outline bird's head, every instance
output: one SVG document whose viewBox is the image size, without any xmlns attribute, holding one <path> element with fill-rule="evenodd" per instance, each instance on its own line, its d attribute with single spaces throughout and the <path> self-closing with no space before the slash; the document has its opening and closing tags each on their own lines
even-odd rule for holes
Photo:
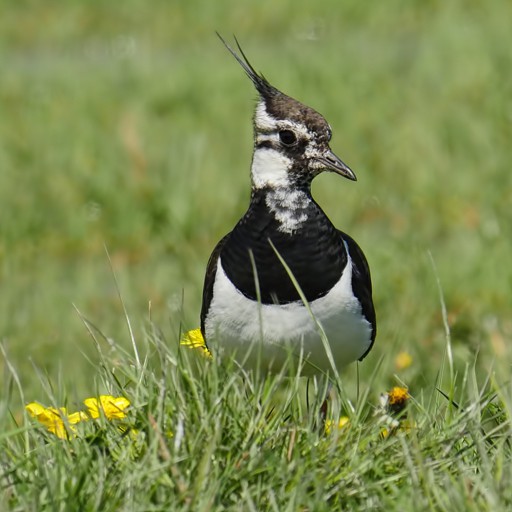
<svg viewBox="0 0 512 512">
<path fill-rule="evenodd" d="M 254 131 L 255 145 L 251 171 L 253 188 L 276 188 L 300 185 L 309 186 L 313 178 L 324 171 L 334 172 L 351 180 L 356 180 L 355 174 L 343 161 L 332 152 L 329 145 L 332 133 L 329 125 L 322 115 L 313 109 L 286 95 L 271 85 L 263 75 L 257 73 L 249 62 L 239 44 L 235 39 L 240 54 L 231 48 L 219 34 L 220 39 L 242 67 L 253 83 L 259 94 L 259 98 L 254 117 Z"/>
</svg>

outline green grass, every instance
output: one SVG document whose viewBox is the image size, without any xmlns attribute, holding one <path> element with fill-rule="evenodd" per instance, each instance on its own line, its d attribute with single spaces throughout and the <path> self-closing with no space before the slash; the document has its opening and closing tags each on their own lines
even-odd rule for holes
<svg viewBox="0 0 512 512">
<path fill-rule="evenodd" d="M 237 2 L 127 2 L 12 2 L 3 8 L 0 23 L 0 337 L 2 348 L 0 407 L 3 508 L 17 510 L 143 510 L 180 509 L 301 510 L 390 508 L 499 510 L 510 507 L 510 395 L 512 267 L 509 262 L 512 191 L 510 184 L 512 98 L 509 2 L 329 1 Z M 252 63 L 277 87 L 321 111 L 333 127 L 332 147 L 359 175 L 356 185 L 328 174 L 315 180 L 314 194 L 336 225 L 358 239 L 371 264 L 379 326 L 376 347 L 358 368 L 360 395 L 355 364 L 343 373 L 342 414 L 351 414 L 351 427 L 338 436 L 325 436 L 314 427 L 316 406 L 304 406 L 304 383 L 276 383 L 273 378 L 257 383 L 214 363 L 190 362 L 177 349 L 180 329 L 197 327 L 204 267 L 215 242 L 232 227 L 247 206 L 252 135 L 250 120 L 255 94 L 250 83 L 216 38 L 214 32 L 237 35 Z M 65 443 L 31 426 L 22 409 L 30 400 L 77 410 L 84 398 L 105 392 L 125 394 L 133 403 L 131 416 L 141 433 L 139 440 L 118 437 L 117 429 L 106 423 L 99 436 L 107 447 L 92 443 L 89 431 Z M 381 393 L 400 382 L 408 386 L 413 397 L 408 409 L 416 428 L 382 440 L 374 411 Z M 117 279 L 145 368 L 137 368 L 112 268 Z M 446 361 L 447 338 L 437 279 L 444 299 L 453 359 Z M 414 361 L 405 371 L 395 368 L 395 356 L 404 349 Z M 76 309 L 105 335 L 95 344 Z M 435 390 L 437 386 L 452 397 L 458 409 Z"/>
<path fill-rule="evenodd" d="M 510 504 L 510 412 L 512 389 L 489 382 L 479 388 L 474 366 L 468 365 L 451 403 L 432 388 L 416 391 L 401 421 L 403 426 L 387 436 L 383 435 L 393 417 L 374 400 L 372 383 L 363 384 L 360 397 L 354 402 L 340 389 L 331 409 L 341 406 L 350 418 L 349 424 L 326 434 L 319 420 L 319 407 L 323 394 L 322 389 L 309 390 L 310 403 L 306 404 L 303 382 L 279 376 L 259 379 L 243 374 L 227 362 L 223 366 L 187 349 L 178 352 L 156 329 L 145 337 L 148 357 L 140 367 L 134 356 L 111 344 L 108 357 L 102 353 L 96 373 L 97 385 L 116 396 L 125 394 L 133 404 L 127 418 L 120 421 L 92 420 L 79 425 L 76 434 L 63 441 L 34 424 L 4 433 L 2 454 L 4 502 L 15 510 L 359 510 L 377 509 L 416 510 L 497 510 Z M 381 369 L 375 369 L 372 381 L 379 381 Z M 69 410 L 79 410 L 80 405 L 67 403 Z M 120 432 L 120 425 L 133 430 Z"/>
</svg>

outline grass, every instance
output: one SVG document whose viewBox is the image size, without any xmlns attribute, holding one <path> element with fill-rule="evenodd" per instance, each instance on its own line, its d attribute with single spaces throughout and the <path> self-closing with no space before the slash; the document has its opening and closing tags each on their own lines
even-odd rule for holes
<svg viewBox="0 0 512 512">
<path fill-rule="evenodd" d="M 228 363 L 222 364 L 205 358 L 201 352 L 178 351 L 156 329 L 147 335 L 148 356 L 140 366 L 134 356 L 112 344 L 108 357 L 101 352 L 96 376 L 101 387 L 114 395 L 126 395 L 133 404 L 126 420 L 86 422 L 67 440 L 61 440 L 32 423 L 3 435 L 4 503 L 17 510 L 255 510 L 408 509 L 414 502 L 416 510 L 437 509 L 463 510 L 504 509 L 510 502 L 510 385 L 497 390 L 494 382 L 478 387 L 475 366 L 469 365 L 455 394 L 456 402 L 448 400 L 432 388 L 413 395 L 396 431 L 390 425 L 395 416 L 372 398 L 372 384 L 364 385 L 360 398 L 345 410 L 350 422 L 326 434 L 319 423 L 320 389 L 308 392 L 312 399 L 305 407 L 304 388 L 300 380 L 277 376 L 261 379 L 244 374 Z M 338 390 L 342 404 L 351 402 L 344 390 Z M 372 380 L 380 380 L 380 371 L 376 368 Z"/>
<path fill-rule="evenodd" d="M 2 348 L 0 407 L 3 508 L 15 510 L 76 509 L 87 510 L 238 509 L 244 510 L 405 509 L 506 509 L 510 507 L 510 307 L 512 272 L 509 262 L 511 129 L 509 23 L 511 8 L 507 2 L 333 2 L 190 2 L 181 6 L 157 0 L 149 6 L 130 0 L 120 6 L 111 2 L 11 3 L 0 17 L 0 56 L 4 65 L 0 83 L 0 333 Z M 350 427 L 327 437 L 315 425 L 316 393 L 306 408 L 303 383 L 247 378 L 232 369 L 178 351 L 179 330 L 197 326 L 204 267 L 215 242 L 232 227 L 247 206 L 253 89 L 214 35 L 215 29 L 227 37 L 235 31 L 250 59 L 277 87 L 321 111 L 333 127 L 333 149 L 357 172 L 356 185 L 328 175 L 316 179 L 313 194 L 336 224 L 360 241 L 372 268 L 379 328 L 375 349 L 362 364 L 346 369 L 332 415 L 350 415 Z M 24 404 L 33 401 L 78 410 L 84 398 L 107 392 L 127 396 L 132 404 L 130 416 L 141 436 L 120 436 L 116 424 L 87 425 L 76 438 L 63 442 L 33 425 L 24 414 Z M 406 411 L 415 428 L 382 438 L 377 414 L 380 393 L 404 383 L 413 395 Z M 406 350 L 414 362 L 406 370 L 395 367 L 395 357 Z M 128 313 L 141 364 L 137 365 L 123 307 Z M 94 342 L 82 318 L 97 326 Z"/>
</svg>

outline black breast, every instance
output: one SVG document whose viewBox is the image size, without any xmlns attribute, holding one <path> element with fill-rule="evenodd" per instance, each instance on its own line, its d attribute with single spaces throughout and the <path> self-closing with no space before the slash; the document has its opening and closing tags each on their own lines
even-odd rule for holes
<svg viewBox="0 0 512 512">
<path fill-rule="evenodd" d="M 278 303 L 283 304 L 300 300 L 299 293 L 269 242 L 271 241 L 292 272 L 307 300 L 312 301 L 326 294 L 339 280 L 347 261 L 346 250 L 341 236 L 320 208 L 312 199 L 306 208 L 300 210 L 300 215 L 307 218 L 296 231 L 290 234 L 279 230 L 280 225 L 266 204 L 264 194 L 253 197 L 248 211 L 228 236 L 220 254 L 222 266 L 229 279 L 246 297 L 257 300 L 255 277 L 250 255 L 253 255 L 260 291 L 261 300 L 263 304 Z"/>
</svg>

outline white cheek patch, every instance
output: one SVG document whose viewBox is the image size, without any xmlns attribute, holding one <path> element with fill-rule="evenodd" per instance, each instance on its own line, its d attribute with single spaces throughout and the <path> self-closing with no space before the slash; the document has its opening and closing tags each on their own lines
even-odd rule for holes
<svg viewBox="0 0 512 512">
<path fill-rule="evenodd" d="M 288 187 L 290 183 L 288 176 L 288 172 L 292 165 L 292 161 L 280 152 L 271 148 L 259 148 L 254 152 L 251 170 L 251 175 L 253 187 L 257 189 L 267 187 L 275 188 L 282 187 Z"/>
</svg>

